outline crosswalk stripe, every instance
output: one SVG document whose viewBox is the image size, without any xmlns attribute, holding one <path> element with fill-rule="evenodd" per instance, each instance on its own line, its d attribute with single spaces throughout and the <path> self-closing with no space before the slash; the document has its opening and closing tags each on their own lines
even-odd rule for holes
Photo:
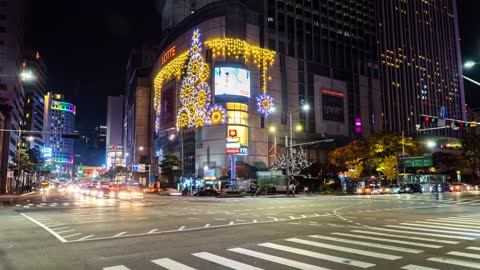
<svg viewBox="0 0 480 270">
<path fill-rule="evenodd" d="M 103 270 L 130 270 L 130 269 L 122 265 L 117 265 L 119 266 L 115 266 L 103 268 Z"/>
<path fill-rule="evenodd" d="M 478 218 L 447 218 L 443 219 L 436 219 L 439 221 L 452 221 L 467 222 L 476 223 L 480 223 L 480 220 L 479 222 Z"/>
<path fill-rule="evenodd" d="M 480 251 L 480 247 L 471 246 L 473 247 L 468 247 L 465 249 L 475 250 Z"/>
<path fill-rule="evenodd" d="M 462 252 L 452 251 L 453 252 L 449 252 L 446 254 L 457 256 L 465 257 L 469 258 L 480 259 L 480 255 L 479 254 L 475 254 Z"/>
<path fill-rule="evenodd" d="M 250 250 L 241 248 L 233 248 L 231 249 L 227 249 L 230 251 L 257 258 L 261 259 L 288 266 L 299 269 L 308 270 L 329 270 L 326 268 L 320 267 L 309 264 L 304 263 L 288 259 L 263 253 Z"/>
<path fill-rule="evenodd" d="M 368 231 L 355 230 L 351 230 L 351 232 L 365 234 L 382 236 L 386 236 L 396 238 L 419 240 L 430 242 L 442 243 L 449 244 L 457 244 L 460 242 L 454 241 L 428 238 L 418 237 L 407 236 L 401 235 L 396 235 L 384 233 Z M 393 231 L 395 230 L 390 230 Z"/>
<path fill-rule="evenodd" d="M 469 225 L 459 224 L 455 224 L 438 222 L 420 221 L 414 221 L 417 223 L 425 224 L 442 225 L 450 225 L 463 228 L 476 228 L 480 229 L 480 227 L 479 225 L 475 226 Z"/>
<path fill-rule="evenodd" d="M 459 236 L 449 235 L 435 234 L 423 232 L 419 232 L 402 230 L 396 230 L 392 229 L 380 228 L 371 227 L 370 229 L 375 230 L 386 231 L 399 233 L 408 234 L 422 235 L 427 236 L 431 236 L 443 238 L 448 238 L 466 240 L 472 240 L 477 239 L 472 237 Z M 398 227 L 402 229 L 410 229 L 410 227 L 402 226 L 391 225 L 387 225 L 385 226 L 394 227 Z M 445 233 L 445 231 L 441 230 L 433 230 L 421 229 L 421 231 L 436 231 Z"/>
<path fill-rule="evenodd" d="M 342 243 L 346 243 L 363 246 L 378 248 L 389 250 L 394 250 L 394 251 L 410 253 L 416 254 L 424 252 L 421 250 L 406 248 L 395 246 L 381 244 L 369 242 L 352 240 L 350 239 L 345 239 L 341 238 L 324 236 L 320 235 L 311 235 L 308 237 L 325 240 L 334 241 Z"/>
<path fill-rule="evenodd" d="M 384 259 L 391 260 L 395 260 L 400 259 L 403 257 L 375 252 L 368 251 L 351 248 L 333 245 L 316 242 L 307 240 L 304 240 L 296 238 L 289 238 L 291 239 L 286 239 L 286 241 L 294 242 L 312 246 L 330 249 L 350 253 L 367 256 Z"/>
<path fill-rule="evenodd" d="M 437 270 L 439 269 L 427 267 L 416 265 L 411 264 L 409 265 L 404 266 L 400 269 L 409 270 Z"/>
<path fill-rule="evenodd" d="M 386 242 L 395 243 L 407 245 L 417 246 L 431 248 L 442 248 L 443 246 L 427 244 L 420 243 L 400 240 L 390 239 L 375 237 L 368 236 L 356 235 L 344 233 L 331 233 L 334 235 L 338 235 L 355 238 L 365 239 L 369 239 L 377 241 L 381 241 Z"/>
<path fill-rule="evenodd" d="M 432 228 L 443 229 L 452 230 L 465 231 L 469 232 L 480 233 L 480 230 L 467 229 L 458 227 L 442 226 L 429 225 L 413 223 L 400 223 L 401 225 L 405 225 L 423 227 Z"/>
<path fill-rule="evenodd" d="M 191 255 L 213 262 L 227 267 L 228 267 L 232 269 L 241 270 L 245 269 L 246 270 L 261 270 L 261 268 L 259 268 L 249 265 L 233 260 L 213 254 L 206 252 L 201 252 L 199 253 L 195 253 Z"/>
<path fill-rule="evenodd" d="M 437 232 L 454 234 L 469 235 L 474 235 L 478 237 L 480 237 L 480 234 L 477 234 L 465 232 L 449 231 L 443 230 L 439 230 L 428 228 L 419 228 L 406 226 L 394 225 L 386 225 L 386 227 L 390 227 L 404 229 L 415 230 L 433 232 Z M 477 238 L 471 238 L 470 236 L 470 239 L 465 239 L 468 240 L 472 240 Z"/>
<path fill-rule="evenodd" d="M 266 247 L 283 251 L 289 252 L 306 256 L 320 259 L 334 262 L 343 264 L 350 265 L 362 268 L 368 268 L 376 265 L 375 264 L 359 261 L 349 259 L 320 253 L 310 251 L 276 244 L 272 243 L 263 243 L 258 246 Z"/>
<path fill-rule="evenodd" d="M 468 267 L 476 269 L 480 269 L 480 263 L 476 263 L 467 261 L 453 259 L 441 257 L 432 257 L 427 259 L 428 261 L 432 261 L 437 262 L 449 264 L 461 266 Z"/>
<path fill-rule="evenodd" d="M 434 221 L 444 223 L 456 224 L 460 224 L 475 225 L 480 226 L 480 222 L 463 221 L 447 220 L 439 220 L 427 219 L 427 221 Z"/>
<path fill-rule="evenodd" d="M 163 259 L 152 260 L 152 262 L 160 266 L 169 270 L 196 270 L 196 269 L 180 263 L 175 261 L 168 258 L 161 258 Z"/>
</svg>

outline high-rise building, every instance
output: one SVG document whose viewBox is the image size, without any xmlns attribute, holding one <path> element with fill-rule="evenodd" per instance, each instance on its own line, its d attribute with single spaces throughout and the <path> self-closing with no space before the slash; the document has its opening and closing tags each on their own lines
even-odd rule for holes
<svg viewBox="0 0 480 270">
<path fill-rule="evenodd" d="M 23 62 L 22 67 L 32 73 L 35 78 L 34 80 L 27 80 L 23 81 L 23 86 L 25 93 L 25 102 L 23 114 L 24 123 L 23 128 L 24 130 L 41 132 L 43 131 L 44 111 L 44 98 L 46 94 L 46 89 L 47 69 L 43 60 L 40 56 L 39 52 L 35 51 L 28 51 L 23 54 Z M 44 144 L 43 133 L 33 134 L 33 141 L 27 141 L 28 150 L 34 148 L 40 151 Z"/>
<path fill-rule="evenodd" d="M 123 140 L 122 136 L 123 126 L 123 116 L 124 96 L 122 95 L 120 96 L 109 96 L 107 102 L 107 121 L 106 144 L 106 168 L 109 169 L 116 166 L 125 166 L 123 155 Z"/>
<path fill-rule="evenodd" d="M 75 128 L 75 121 L 76 107 L 72 103 L 64 102 L 64 95 L 49 92 L 45 95 L 44 126 L 44 136 L 45 146 L 47 149 L 51 149 L 51 156 L 50 161 L 61 164 L 73 164 L 74 156 L 74 140 L 72 139 L 62 138 L 62 134 L 73 133 Z"/>
<path fill-rule="evenodd" d="M 22 53 L 24 45 L 24 0 L 2 0 L 0 3 L 0 99 L 0 119 L 1 127 L 7 129 L 19 130 L 22 123 L 22 115 L 24 98 L 25 96 L 22 85 L 20 75 L 22 71 Z M 0 188 L 0 193 L 5 193 L 7 185 L 7 175 L 8 162 L 14 157 L 17 150 L 18 137 L 18 133 L 14 132 L 0 132 L 1 149 Z M 11 177 L 8 182 L 12 183 Z"/>
<path fill-rule="evenodd" d="M 102 125 L 95 127 L 94 133 L 95 131 L 94 144 L 96 149 L 104 150 L 106 146 L 107 126 L 103 125 Z"/>
<path fill-rule="evenodd" d="M 466 120 L 459 33 L 458 26 L 458 17 L 455 0 L 426 1 L 422 0 L 398 1 L 387 1 L 377 0 L 379 50 L 381 65 L 382 89 L 382 105 L 383 129 L 389 131 L 404 132 L 408 134 L 414 134 L 417 124 L 422 124 L 422 128 L 429 127 L 437 127 L 437 123 L 430 126 L 421 123 L 420 115 L 440 116 L 442 113 L 445 118 Z M 449 129 L 430 130 L 431 135 L 456 135 Z"/>
<path fill-rule="evenodd" d="M 382 128 L 381 85 L 379 80 L 374 0 L 303 1 L 281 0 L 179 1 L 167 0 L 163 12 L 163 30 L 159 56 L 152 71 L 154 98 L 154 163 L 161 163 L 162 153 L 176 152 L 182 160 L 185 175 L 203 175 L 206 167 L 210 175 L 213 168 L 218 178 L 224 169 L 230 167 L 229 153 L 233 153 L 225 143 L 227 132 L 234 129 L 241 139 L 239 161 L 248 163 L 260 169 L 270 166 L 274 161 L 272 149 L 282 145 L 286 131 L 293 129 L 293 143 L 322 140 L 326 137 L 332 138 L 341 143 L 356 137 L 363 137 Z M 326 160 L 329 145 L 322 143 L 307 147 L 308 157 L 315 161 Z M 221 124 L 211 125 L 221 114 L 213 111 L 225 111 L 226 118 Z M 196 72 L 202 72 L 199 85 Z M 309 105 L 310 111 L 306 112 L 300 109 Z M 276 110 L 271 112 L 272 99 Z M 276 134 L 269 134 L 269 129 L 276 130 Z M 175 127 L 181 131 L 177 133 L 173 131 Z"/>
</svg>

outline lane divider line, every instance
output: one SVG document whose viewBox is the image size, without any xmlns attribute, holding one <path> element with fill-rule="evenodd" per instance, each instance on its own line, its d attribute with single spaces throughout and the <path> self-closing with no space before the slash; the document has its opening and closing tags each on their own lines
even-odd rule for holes
<svg viewBox="0 0 480 270">
<path fill-rule="evenodd" d="M 20 213 L 20 215 L 21 215 L 38 225 L 43 228 L 48 232 L 50 233 L 63 243 L 69 242 L 65 239 L 65 238 L 61 236 L 57 233 L 51 229 L 40 222 L 34 219 L 23 213 Z"/>
</svg>

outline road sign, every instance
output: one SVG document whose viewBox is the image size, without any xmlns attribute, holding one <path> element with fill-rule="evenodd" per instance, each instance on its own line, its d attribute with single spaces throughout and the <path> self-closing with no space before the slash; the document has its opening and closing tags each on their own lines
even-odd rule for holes
<svg viewBox="0 0 480 270">
<path fill-rule="evenodd" d="M 403 162 L 403 166 L 406 167 L 431 167 L 433 166 L 433 162 L 432 158 L 411 158 L 409 159 L 404 159 Z"/>
<path fill-rule="evenodd" d="M 137 164 L 133 164 L 132 167 L 132 172 L 138 172 L 138 165 Z"/>
<path fill-rule="evenodd" d="M 138 164 L 138 172 L 145 172 L 146 171 L 145 166 L 145 164 Z"/>
<path fill-rule="evenodd" d="M 226 154 L 240 154 L 240 148 L 227 148 L 226 150 Z"/>
<path fill-rule="evenodd" d="M 440 127 L 444 127 L 446 124 L 446 120 L 444 119 L 439 119 L 437 123 L 437 126 Z"/>
<path fill-rule="evenodd" d="M 400 157 L 398 158 L 402 159 L 409 158 L 409 154 L 403 154 L 398 156 Z"/>
<path fill-rule="evenodd" d="M 444 119 L 446 118 L 447 110 L 445 106 L 442 106 L 440 109 L 440 119 Z"/>
</svg>

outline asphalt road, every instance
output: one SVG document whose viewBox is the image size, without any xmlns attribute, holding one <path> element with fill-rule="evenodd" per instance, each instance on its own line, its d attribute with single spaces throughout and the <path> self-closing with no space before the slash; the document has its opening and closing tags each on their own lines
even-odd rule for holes
<svg viewBox="0 0 480 270">
<path fill-rule="evenodd" d="M 0 269 L 106 269 L 110 270 L 169 269 L 187 270 L 196 269 L 361 269 L 395 269 L 418 270 L 447 269 L 480 269 L 480 197 L 480 192 L 433 194 L 354 196 L 333 197 L 325 196 L 231 198 L 164 197 L 150 194 L 143 200 L 112 200 L 60 194 L 53 191 L 38 200 L 39 193 L 0 207 Z"/>
</svg>

